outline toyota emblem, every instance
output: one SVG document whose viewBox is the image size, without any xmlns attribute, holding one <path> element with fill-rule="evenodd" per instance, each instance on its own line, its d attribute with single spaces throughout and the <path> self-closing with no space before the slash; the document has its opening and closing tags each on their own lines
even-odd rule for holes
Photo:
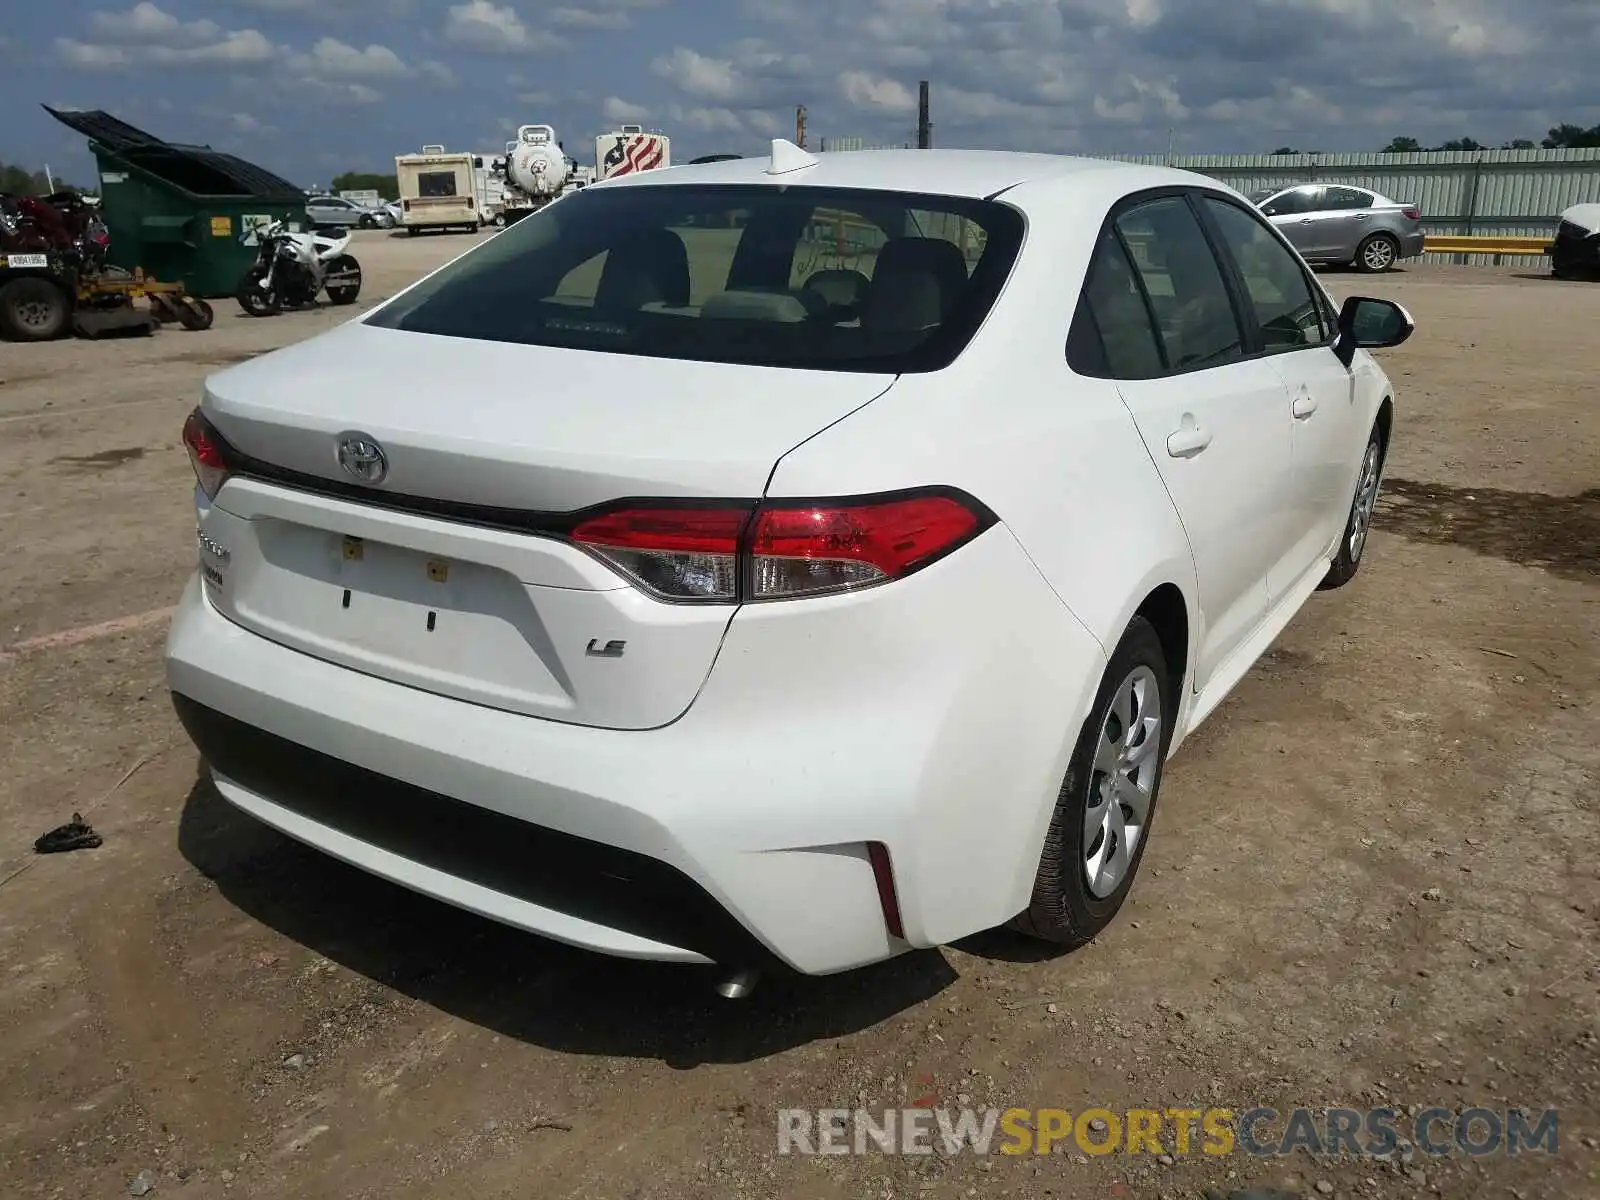
<svg viewBox="0 0 1600 1200">
<path fill-rule="evenodd" d="M 388 472 L 388 463 L 382 447 L 369 435 L 358 432 L 347 432 L 339 435 L 337 442 L 337 460 L 344 471 L 358 481 L 367 484 L 376 484 L 382 482 Z"/>
</svg>

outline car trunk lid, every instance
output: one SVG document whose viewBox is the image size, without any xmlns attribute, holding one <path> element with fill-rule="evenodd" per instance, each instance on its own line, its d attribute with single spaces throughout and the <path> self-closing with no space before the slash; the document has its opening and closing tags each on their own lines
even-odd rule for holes
<svg viewBox="0 0 1600 1200">
<path fill-rule="evenodd" d="M 649 728 L 672 721 L 689 706 L 711 667 L 733 609 L 726 605 L 668 604 L 652 598 L 559 533 L 573 512 L 629 498 L 758 499 L 783 453 L 886 391 L 894 376 L 802 371 L 654 359 L 455 339 L 351 325 L 209 379 L 202 411 L 243 467 L 223 488 L 203 521 L 202 556 L 211 542 L 212 603 L 241 626 L 303 652 L 406 685 L 528 715 L 614 728 Z M 340 465 L 339 444 L 353 435 L 381 449 L 387 472 L 374 481 L 359 480 Z"/>
</svg>

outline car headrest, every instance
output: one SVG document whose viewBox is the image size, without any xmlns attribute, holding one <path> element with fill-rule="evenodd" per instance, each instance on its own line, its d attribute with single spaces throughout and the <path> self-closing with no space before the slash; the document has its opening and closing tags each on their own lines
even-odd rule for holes
<svg viewBox="0 0 1600 1200">
<path fill-rule="evenodd" d="M 610 247 L 596 292 L 596 308 L 634 310 L 652 302 L 681 307 L 689 303 L 691 286 L 686 247 L 678 235 L 667 229 L 638 229 Z"/>
<path fill-rule="evenodd" d="M 849 269 L 827 269 L 812 274 L 805 282 L 803 289 L 820 297 L 831 306 L 852 307 L 863 302 L 871 282 L 863 272 Z"/>
<path fill-rule="evenodd" d="M 940 238 L 907 237 L 889 240 L 880 250 L 862 316 L 862 325 L 879 330 L 910 333 L 942 322 L 968 281 L 965 259 L 953 243 Z"/>
</svg>

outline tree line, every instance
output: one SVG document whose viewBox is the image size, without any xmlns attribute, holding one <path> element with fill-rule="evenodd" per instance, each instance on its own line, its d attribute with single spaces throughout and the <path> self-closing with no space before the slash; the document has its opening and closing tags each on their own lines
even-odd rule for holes
<svg viewBox="0 0 1600 1200">
<path fill-rule="evenodd" d="M 31 171 L 21 166 L 0 163 L 0 193 L 24 196 L 45 196 L 56 190 L 50 186 L 50 181 L 42 171 Z"/>
<path fill-rule="evenodd" d="M 1550 129 L 1545 137 L 1537 143 L 1530 139 L 1518 138 L 1503 143 L 1498 149 L 1515 150 L 1578 148 L 1600 148 L 1600 124 L 1587 128 L 1571 123 L 1562 123 Z M 1495 148 L 1468 137 L 1449 140 L 1435 146 L 1424 145 L 1420 140 L 1409 136 L 1397 136 L 1381 149 L 1380 153 L 1410 153 L 1432 151 L 1481 151 Z M 1270 152 L 1275 155 L 1320 154 L 1318 150 L 1302 152 L 1292 147 L 1284 146 Z"/>
<path fill-rule="evenodd" d="M 397 177 L 394 173 L 387 174 L 354 172 L 348 172 L 334 177 L 331 182 L 331 188 L 334 194 L 344 191 L 357 191 L 374 190 L 386 201 L 396 200 L 399 196 Z"/>
</svg>

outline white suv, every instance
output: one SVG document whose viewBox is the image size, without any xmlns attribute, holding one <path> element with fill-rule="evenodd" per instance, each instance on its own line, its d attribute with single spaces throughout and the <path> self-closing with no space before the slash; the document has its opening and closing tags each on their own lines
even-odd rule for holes
<svg viewBox="0 0 1600 1200">
<path fill-rule="evenodd" d="M 166 667 L 177 708 L 226 799 L 274 827 L 380 876 L 511 925 L 617 956 L 830 973 L 1009 922 L 1068 945 L 1092 937 L 1121 906 L 1147 841 L 1164 759 L 1231 689 L 1316 588 L 1346 582 L 1359 566 L 1393 420 L 1390 382 L 1364 349 L 1404 341 L 1411 319 L 1387 300 L 1353 299 L 1337 310 L 1293 250 L 1240 195 L 1179 171 L 1047 156 L 944 151 L 811 156 L 780 142 L 764 157 L 653 172 L 584 189 L 445 266 L 359 320 L 211 377 L 183 433 L 198 476 L 199 564 L 171 628 Z"/>
</svg>

